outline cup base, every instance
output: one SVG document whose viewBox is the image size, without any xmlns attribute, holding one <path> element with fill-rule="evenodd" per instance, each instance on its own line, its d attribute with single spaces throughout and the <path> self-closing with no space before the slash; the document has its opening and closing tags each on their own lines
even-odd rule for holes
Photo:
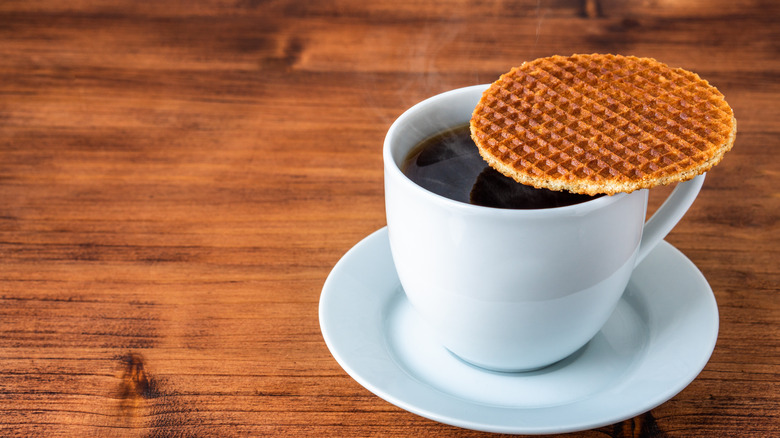
<svg viewBox="0 0 780 438">
<path fill-rule="evenodd" d="M 480 363 L 466 359 L 449 349 L 445 348 L 453 357 L 467 365 L 481 371 L 502 374 L 527 374 L 525 375 L 540 374 L 546 372 L 550 372 L 561 368 L 574 361 L 580 356 L 587 346 L 587 344 L 573 353 L 565 357 L 544 365 L 527 367 L 517 366 L 519 367 L 498 367 Z"/>
</svg>

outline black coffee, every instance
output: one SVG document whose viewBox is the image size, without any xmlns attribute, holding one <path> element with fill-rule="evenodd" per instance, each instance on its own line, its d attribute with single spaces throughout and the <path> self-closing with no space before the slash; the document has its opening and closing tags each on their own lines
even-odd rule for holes
<svg viewBox="0 0 780 438">
<path fill-rule="evenodd" d="M 405 159 L 402 171 L 415 183 L 432 192 L 457 201 L 489 207 L 512 209 L 537 209 L 558 207 L 575 204 L 594 199 L 596 197 L 534 188 L 520 184 L 489 167 L 479 154 L 478 149 L 470 137 L 469 125 L 462 125 L 435 135 L 425 140 L 415 147 Z"/>
</svg>

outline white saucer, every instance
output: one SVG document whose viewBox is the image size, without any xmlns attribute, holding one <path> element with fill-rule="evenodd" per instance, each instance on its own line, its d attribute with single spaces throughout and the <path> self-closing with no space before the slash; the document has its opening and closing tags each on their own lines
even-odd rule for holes
<svg viewBox="0 0 780 438">
<path fill-rule="evenodd" d="M 563 433 L 600 427 L 637 416 L 672 398 L 689 384 L 705 366 L 714 348 L 718 331 L 718 309 L 710 287 L 693 263 L 667 242 L 662 242 L 637 268 L 618 307 L 602 331 L 577 353 L 561 362 L 539 371 L 523 373 L 499 373 L 487 371 L 465 363 L 439 345 L 407 301 L 395 271 L 387 238 L 387 229 L 383 228 L 367 237 L 353 248 L 336 264 L 325 283 L 320 300 L 319 316 L 323 336 L 334 357 L 350 376 L 373 393 L 393 404 L 421 416 L 451 425 L 482 431 L 523 434 Z"/>
</svg>

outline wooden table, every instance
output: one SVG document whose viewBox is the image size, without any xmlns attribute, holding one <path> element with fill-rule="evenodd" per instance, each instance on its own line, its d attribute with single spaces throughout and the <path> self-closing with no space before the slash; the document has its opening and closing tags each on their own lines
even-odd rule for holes
<svg viewBox="0 0 780 438">
<path fill-rule="evenodd" d="M 318 299 L 328 271 L 351 246 L 385 224 L 381 148 L 388 125 L 410 104 L 451 88 L 490 82 L 512 66 L 543 55 L 606 52 L 647 56 L 698 72 L 724 92 L 740 123 L 736 146 L 712 172 L 692 209 L 667 239 L 702 269 L 719 303 L 721 324 L 718 343 L 707 367 L 685 391 L 645 415 L 579 436 L 778 436 L 780 432 L 779 174 L 780 120 L 780 8 L 776 2 L 743 0 L 629 2 L 548 0 L 519 2 L 413 1 L 169 1 L 151 2 L 92 0 L 63 2 L 10 0 L 0 3 L 0 436 L 487 436 L 423 419 L 381 400 L 352 380 L 338 365 L 324 344 L 318 322 Z"/>
</svg>

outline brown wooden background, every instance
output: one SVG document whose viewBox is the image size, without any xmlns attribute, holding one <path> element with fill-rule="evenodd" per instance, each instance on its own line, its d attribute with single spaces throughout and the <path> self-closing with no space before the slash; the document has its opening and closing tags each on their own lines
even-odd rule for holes
<svg viewBox="0 0 780 438">
<path fill-rule="evenodd" d="M 780 435 L 780 236 L 778 217 L 780 198 L 780 5 L 770 0 L 494 1 L 341 0 L 306 2 L 292 0 L 116 1 L 47 1 L 7 0 L 0 2 L 0 436 L 484 436 L 417 417 L 379 399 L 348 377 L 331 357 L 320 334 L 316 311 L 321 287 L 332 266 L 353 244 L 385 224 L 380 150 L 386 129 L 404 109 L 423 98 L 456 87 L 489 82 L 516 64 L 541 56 L 587 52 L 610 52 L 651 57 L 698 72 L 724 92 L 740 123 L 736 146 L 709 175 L 699 199 L 668 240 L 695 262 L 710 282 L 720 306 L 721 332 L 713 357 L 698 379 L 679 395 L 646 415 L 578 436 L 760 437 Z"/>
</svg>

